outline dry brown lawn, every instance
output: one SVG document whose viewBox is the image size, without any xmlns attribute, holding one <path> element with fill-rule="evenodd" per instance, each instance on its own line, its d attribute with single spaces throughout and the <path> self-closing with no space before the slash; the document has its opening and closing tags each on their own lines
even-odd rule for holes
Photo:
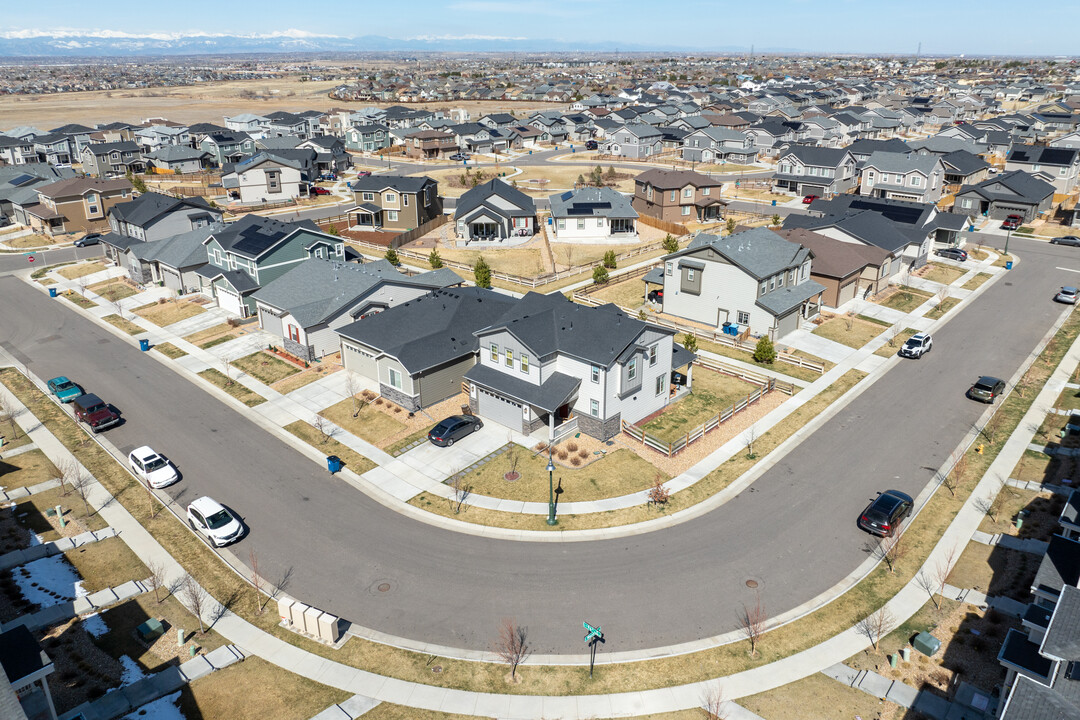
<svg viewBox="0 0 1080 720">
<path fill-rule="evenodd" d="M 891 357 L 897 354 L 902 345 L 917 332 L 915 329 L 907 328 L 898 333 L 890 342 L 887 342 L 875 351 L 875 355 L 886 357 Z M 885 332 L 891 332 L 890 329 Z"/>
<path fill-rule="evenodd" d="M 966 273 L 964 270 L 947 264 L 935 262 L 930 262 L 919 271 L 918 275 L 929 281 L 936 282 L 948 285 L 953 283 L 957 279 Z"/>
<path fill-rule="evenodd" d="M 41 247 L 46 247 L 56 244 L 62 244 L 63 242 L 56 239 L 36 234 L 32 234 L 6 240 L 0 237 L 0 242 L 4 243 L 10 247 L 16 249 L 33 249 Z"/>
<path fill-rule="evenodd" d="M 613 303 L 621 307 L 627 307 L 635 310 L 644 304 L 646 284 L 638 277 L 626 281 L 609 283 L 599 290 L 591 294 L 590 297 L 607 302 Z"/>
<path fill-rule="evenodd" d="M 966 282 L 965 282 L 961 289 L 970 290 L 975 290 L 992 277 L 989 273 L 980 272 Z"/>
<path fill-rule="evenodd" d="M 185 340 L 204 349 L 211 346 L 208 343 L 222 337 L 229 336 L 228 339 L 233 339 L 237 336 L 233 333 L 233 328 L 226 323 L 220 324 L 204 329 L 184 337 Z"/>
<path fill-rule="evenodd" d="M 198 373 L 202 377 L 223 390 L 249 407 L 253 407 L 265 402 L 265 397 L 253 392 L 241 384 L 228 378 L 221 372 L 213 368 L 209 368 Z"/>
<path fill-rule="evenodd" d="M 43 482 L 60 477 L 58 470 L 42 451 L 33 449 L 0 461 L 0 468 L 4 469 L 0 477 L 0 487 L 9 490 L 22 487 L 30 487 Z M 7 452 L 27 443 L 29 440 L 25 433 L 20 430 L 18 439 L 12 439 L 13 434 L 8 423 L 4 423 L 0 428 L 0 436 L 5 436 L 5 442 L 0 450 Z"/>
<path fill-rule="evenodd" d="M 120 537 L 112 537 L 94 543 L 90 543 L 65 553 L 65 557 L 74 565 L 83 579 L 85 588 L 89 593 L 120 585 L 130 580 L 143 580 L 149 577 L 150 573 L 142 562 Z"/>
<path fill-rule="evenodd" d="M 101 319 L 130 334 L 135 335 L 146 332 L 142 327 L 116 314 L 110 314 Z"/>
<path fill-rule="evenodd" d="M 86 263 L 82 263 L 66 266 L 56 270 L 55 272 L 68 280 L 72 280 L 104 270 L 106 266 L 101 262 L 90 262 Z"/>
<path fill-rule="evenodd" d="M 859 717 L 869 720 L 899 720 L 903 715 L 901 707 L 891 702 L 881 700 L 858 689 L 850 687 L 823 674 L 815 674 L 800 680 L 760 694 L 740 698 L 736 703 L 767 720 L 843 720 Z"/>
<path fill-rule="evenodd" d="M 113 302 L 135 295 L 138 291 L 123 281 L 117 280 L 109 280 L 104 282 L 93 285 L 87 287 L 87 289 L 95 293 L 106 300 Z"/>
<path fill-rule="evenodd" d="M 860 348 L 886 330 L 883 326 L 858 318 L 849 318 L 837 316 L 826 321 L 814 329 L 813 333 L 855 349 Z M 852 325 L 848 330 L 848 323 Z"/>
<path fill-rule="evenodd" d="M 390 438 L 395 437 L 407 429 L 407 425 L 381 408 L 396 408 L 400 411 L 400 407 L 383 403 L 378 406 L 369 403 L 360 408 L 358 416 L 354 418 L 354 400 L 346 399 L 321 411 L 320 414 L 352 434 L 380 447 Z M 401 410 L 398 414 L 404 417 L 405 413 Z"/>
<path fill-rule="evenodd" d="M 259 351 L 231 361 L 232 365 L 266 385 L 270 385 L 300 372 L 300 368 L 265 351 Z"/>
<path fill-rule="evenodd" d="M 181 301 L 179 302 L 160 302 L 148 304 L 134 309 L 133 312 L 143 318 L 161 327 L 169 325 L 205 312 L 205 308 L 195 303 Z"/>
</svg>

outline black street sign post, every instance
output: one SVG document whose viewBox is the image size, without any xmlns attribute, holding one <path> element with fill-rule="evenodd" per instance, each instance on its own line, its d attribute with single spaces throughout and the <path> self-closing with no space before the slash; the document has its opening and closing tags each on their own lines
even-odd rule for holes
<svg viewBox="0 0 1080 720">
<path fill-rule="evenodd" d="M 592 679 L 595 661 L 597 644 L 605 642 L 603 632 L 599 626 L 595 627 L 586 622 L 582 623 L 587 632 L 584 639 L 588 644 L 590 648 L 590 679 Z"/>
</svg>

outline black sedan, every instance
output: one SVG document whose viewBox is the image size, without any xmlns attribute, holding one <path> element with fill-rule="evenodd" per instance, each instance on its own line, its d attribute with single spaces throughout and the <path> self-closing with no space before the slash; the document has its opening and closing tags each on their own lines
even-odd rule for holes
<svg viewBox="0 0 1080 720">
<path fill-rule="evenodd" d="M 1080 237 L 1068 235 L 1070 236 L 1055 237 L 1050 240 L 1050 244 L 1055 244 L 1071 246 L 1080 246 Z"/>
<path fill-rule="evenodd" d="M 968 253 L 962 249 L 958 248 L 944 248 L 936 251 L 937 256 L 963 262 L 968 259 Z"/>
<path fill-rule="evenodd" d="M 479 430 L 483 427 L 482 421 L 477 417 L 469 415 L 457 415 L 446 418 L 429 431 L 428 438 L 432 444 L 441 447 L 448 447 L 468 435 Z"/>
<path fill-rule="evenodd" d="M 903 520 L 911 514 L 913 506 L 913 500 L 908 494 L 895 490 L 886 490 L 870 503 L 861 514 L 858 521 L 859 528 L 869 533 L 881 536 L 891 536 L 895 534 Z"/>
</svg>

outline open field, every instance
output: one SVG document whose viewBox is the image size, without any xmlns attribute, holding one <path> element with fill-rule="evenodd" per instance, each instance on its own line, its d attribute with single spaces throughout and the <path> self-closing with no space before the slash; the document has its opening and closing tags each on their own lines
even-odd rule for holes
<svg viewBox="0 0 1080 720">
<path fill-rule="evenodd" d="M 249 112 L 264 114 L 279 110 L 296 112 L 309 109 L 324 110 L 334 107 L 349 107 L 350 103 L 329 98 L 327 94 L 340 81 L 302 82 L 296 74 L 273 80 L 231 81 L 181 87 L 65 93 L 39 96 L 31 95 L 5 96 L 0 102 L 0 127 L 27 125 L 51 127 L 74 122 L 91 125 L 114 120 L 136 122 L 149 117 L 165 117 L 178 122 L 222 121 L 223 116 Z M 476 117 L 495 111 L 523 113 L 540 108 L 563 107 L 552 103 L 518 103 L 502 101 L 467 102 L 456 101 L 437 103 L 411 103 L 410 107 L 429 109 L 464 107 Z M 353 103 L 357 107 L 372 105 L 384 107 L 401 103 L 364 103 Z M 244 97 L 244 93 L 253 93 L 257 97 Z"/>
</svg>

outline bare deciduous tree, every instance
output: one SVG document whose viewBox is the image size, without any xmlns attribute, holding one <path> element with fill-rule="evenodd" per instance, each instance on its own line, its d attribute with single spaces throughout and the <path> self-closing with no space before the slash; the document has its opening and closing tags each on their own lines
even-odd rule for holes
<svg viewBox="0 0 1080 720">
<path fill-rule="evenodd" d="M 940 604 L 937 598 L 936 591 L 936 583 L 932 573 L 929 573 L 924 570 L 919 572 L 916 577 L 916 581 L 919 587 L 926 591 L 933 602 L 936 609 L 940 609 Z"/>
<path fill-rule="evenodd" d="M 889 347 L 895 347 L 896 341 L 902 331 L 898 324 L 890 327 L 887 331 L 887 343 Z"/>
<path fill-rule="evenodd" d="M 933 571 L 932 577 L 935 591 L 939 595 L 943 596 L 944 588 L 951 573 L 955 566 L 957 559 L 957 547 L 954 545 L 947 550 Z M 935 605 L 940 609 L 940 605 L 935 601 Z"/>
<path fill-rule="evenodd" d="M 18 425 L 16 421 L 16 412 L 13 404 L 0 395 L 0 423 L 7 422 L 10 427 L 12 435 L 12 440 L 19 438 Z"/>
<path fill-rule="evenodd" d="M 896 567 L 901 560 L 907 555 L 908 549 L 907 543 L 903 540 L 904 536 L 898 533 L 891 536 L 884 537 L 879 543 L 869 543 L 870 555 L 878 560 L 885 562 L 890 573 L 894 573 Z"/>
<path fill-rule="evenodd" d="M 500 624 L 498 637 L 496 641 L 495 652 L 504 662 L 510 665 L 512 681 L 516 682 L 516 668 L 531 655 L 531 648 L 528 642 L 527 627 L 517 625 L 512 619 L 506 618 Z"/>
<path fill-rule="evenodd" d="M 154 593 L 154 598 L 156 603 L 160 604 L 164 598 L 160 596 L 160 591 L 165 585 L 165 567 L 160 561 L 150 560 L 145 564 L 150 574 L 145 583 Z"/>
<path fill-rule="evenodd" d="M 857 632 L 870 640 L 873 648 L 878 651 L 881 638 L 888 634 L 893 628 L 895 621 L 887 606 L 881 606 L 876 612 L 860 621 L 856 625 Z"/>
<path fill-rule="evenodd" d="M 88 494 L 91 483 L 91 479 L 87 476 L 79 472 L 76 476 L 71 479 L 70 483 L 72 488 L 83 502 L 84 506 L 85 517 L 90 517 L 90 512 L 88 502 Z"/>
<path fill-rule="evenodd" d="M 68 496 L 74 487 L 74 484 L 81 475 L 81 468 L 78 462 L 72 455 L 64 458 L 57 463 L 57 468 L 60 473 L 60 477 L 62 496 Z"/>
<path fill-rule="evenodd" d="M 363 406 L 363 404 L 358 397 L 358 393 L 360 392 L 360 388 L 352 372 L 345 370 L 346 375 L 345 386 L 346 390 L 349 395 L 353 405 L 353 418 L 358 417 L 359 413 Z"/>
<path fill-rule="evenodd" d="M 949 296 L 949 285 L 944 285 L 940 288 L 939 288 L 936 294 L 937 302 L 937 307 L 941 308 L 944 302 Z"/>
<path fill-rule="evenodd" d="M 77 283 L 79 287 L 80 293 L 85 299 L 87 293 L 87 288 L 89 283 L 89 279 L 87 275 L 84 275 L 77 278 Z"/>
<path fill-rule="evenodd" d="M 320 434 L 322 438 L 321 442 L 324 444 L 332 437 L 334 428 L 327 419 L 317 413 L 313 419 L 312 424 Z"/>
<path fill-rule="evenodd" d="M 461 475 L 456 475 L 451 479 L 450 484 L 453 491 L 449 501 L 451 508 L 455 514 L 459 514 L 463 506 L 465 506 L 472 490 L 472 486 L 467 484 L 466 477 Z"/>
<path fill-rule="evenodd" d="M 757 437 L 757 431 L 756 424 L 753 424 L 747 428 L 744 434 L 745 445 L 747 449 L 747 458 L 752 459 L 756 458 L 753 447 Z"/>
<path fill-rule="evenodd" d="M 849 310 L 844 316 L 845 327 L 847 331 L 851 331 L 854 327 L 855 315 L 854 311 Z"/>
<path fill-rule="evenodd" d="M 204 588 L 190 575 L 186 574 L 181 582 L 179 586 L 179 592 L 180 598 L 184 605 L 198 618 L 200 635 L 205 634 L 205 628 L 203 620 L 203 612 L 206 607 L 208 599 L 208 595 Z"/>
<path fill-rule="evenodd" d="M 160 504 L 155 496 L 149 482 L 145 482 L 144 486 L 146 493 L 148 504 L 148 510 L 150 518 L 154 519 L 158 513 Z"/>
<path fill-rule="evenodd" d="M 516 474 L 520 459 L 520 449 L 517 443 L 513 442 L 512 434 L 508 433 L 507 440 L 507 449 L 505 456 L 507 459 L 509 469 L 508 472 L 511 473 Z"/>
<path fill-rule="evenodd" d="M 648 490 L 648 504 L 652 505 L 661 506 L 666 505 L 670 498 L 670 490 L 666 487 L 664 478 L 658 473 L 654 479 L 654 485 Z"/>
<path fill-rule="evenodd" d="M 744 605 L 738 617 L 741 632 L 750 644 L 750 657 L 756 657 L 757 645 L 761 636 L 764 632 L 767 616 L 764 604 L 759 592 L 756 596 L 754 605 L 748 607 Z"/>
<path fill-rule="evenodd" d="M 230 362 L 228 358 L 223 357 L 221 359 L 223 374 L 225 375 L 226 381 L 225 385 L 230 387 L 233 383 L 231 372 L 231 366 Z"/>
<path fill-rule="evenodd" d="M 726 720 L 728 717 L 728 703 L 725 698 L 722 686 L 718 683 L 710 687 L 704 692 L 702 700 L 702 710 L 706 720 Z"/>
<path fill-rule="evenodd" d="M 255 591 L 256 605 L 256 613 L 261 615 L 265 607 L 265 603 L 262 598 L 263 595 L 262 590 L 263 579 L 260 573 L 258 563 L 258 558 L 254 548 L 251 548 L 249 552 L 249 558 L 252 575 L 252 583 Z"/>
<path fill-rule="evenodd" d="M 959 451 L 951 469 L 943 479 L 943 484 L 950 492 L 951 496 L 955 496 L 956 489 L 964 483 L 967 474 L 969 462 L 967 455 L 964 451 Z"/>
</svg>

